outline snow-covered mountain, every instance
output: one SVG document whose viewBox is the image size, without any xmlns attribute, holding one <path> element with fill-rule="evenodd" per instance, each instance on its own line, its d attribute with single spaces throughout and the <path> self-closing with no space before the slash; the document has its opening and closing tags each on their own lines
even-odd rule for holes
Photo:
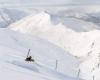
<svg viewBox="0 0 100 80">
<path fill-rule="evenodd" d="M 53 43 L 54 44 L 55 44 L 64 49 L 67 51 L 68 51 L 76 56 L 76 55 L 79 56 L 83 56 L 87 54 L 89 46 L 90 46 L 93 40 L 97 37 L 98 37 L 99 33 L 97 36 L 98 31 L 96 31 L 95 30 L 97 26 L 91 23 L 85 22 L 70 18 L 66 18 L 67 22 L 66 20 L 66 26 L 61 22 L 57 24 L 53 24 L 53 23 L 49 14 L 44 12 L 42 12 L 35 15 L 31 15 L 9 26 L 10 29 L 21 32 L 26 34 L 27 33 L 31 35 L 34 35 L 45 39 Z M 79 31 L 84 31 L 85 28 L 90 31 L 90 32 L 86 32 L 84 35 L 84 32 L 81 32 L 79 33 L 73 30 L 79 29 Z M 92 30 L 91 29 L 95 31 L 91 31 L 89 30 Z M 91 36 L 89 35 L 94 34 Z M 83 53 L 83 54 L 81 53 L 82 51 Z"/>
<path fill-rule="evenodd" d="M 22 18 L 23 17 L 25 17 L 26 13 L 24 12 L 19 11 L 15 9 L 16 10 L 12 9 L 9 9 L 3 8 L 1 9 L 0 10 L 0 27 L 4 28 L 5 27 L 6 27 L 12 23 Z M 21 15 L 18 15 L 19 14 Z"/>
<path fill-rule="evenodd" d="M 4 27 L 0 29 L 0 76 L 1 74 L 0 79 L 7 80 L 12 80 L 16 78 L 18 80 L 26 79 L 33 80 L 33 79 L 40 80 L 79 80 L 79 78 L 85 80 L 100 80 L 99 74 L 100 64 L 100 45 L 99 47 L 100 41 L 100 10 L 99 5 L 81 5 L 53 6 L 42 5 L 38 6 L 25 6 L 25 8 L 22 4 L 22 6 L 11 8 L 12 7 L 4 8 L 0 9 L 0 27 Z M 29 63 L 25 61 L 26 56 L 29 49 L 31 49 L 31 51 L 30 55 L 35 59 L 35 63 L 29 62 Z"/>
<path fill-rule="evenodd" d="M 80 78 L 82 78 L 86 80 L 91 80 L 95 78 L 97 80 L 99 80 L 100 78 L 98 74 L 99 74 L 99 62 L 100 64 L 99 57 L 100 59 L 99 55 L 100 51 L 99 52 L 100 46 L 99 48 L 100 39 L 99 41 L 100 37 L 99 25 L 93 21 L 95 21 L 95 18 L 90 17 L 91 15 L 96 16 L 98 15 L 88 14 L 89 15 L 82 13 L 84 14 L 80 15 L 77 12 L 77 15 L 69 15 L 68 17 L 68 14 L 64 16 L 58 15 L 49 14 L 48 12 L 42 12 L 35 15 L 30 15 L 15 23 L 10 25 L 9 28 L 15 31 L 34 36 L 37 36 L 43 39 L 47 40 L 52 43 L 58 46 L 66 51 L 70 52 L 70 54 L 72 54 L 80 59 L 81 62 L 79 67 L 80 69 L 80 75 L 79 73 Z M 99 17 L 98 18 L 99 20 Z"/>
<path fill-rule="evenodd" d="M 36 14 L 37 11 L 36 10 L 30 11 L 26 9 L 18 8 L 0 8 L 0 27 L 2 28 L 7 27 L 11 24 L 19 20 L 28 15 L 32 13 L 35 14 Z"/>
</svg>

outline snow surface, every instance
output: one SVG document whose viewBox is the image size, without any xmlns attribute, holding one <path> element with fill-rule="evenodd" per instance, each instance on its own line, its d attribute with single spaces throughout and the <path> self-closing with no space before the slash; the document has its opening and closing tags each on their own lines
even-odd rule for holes
<svg viewBox="0 0 100 80">
<path fill-rule="evenodd" d="M 16 78 L 18 80 L 26 79 L 33 80 L 33 79 L 40 80 L 75 80 L 77 79 L 73 78 L 67 76 L 77 77 L 77 70 L 79 63 L 77 59 L 71 55 L 60 48 L 54 45 L 49 42 L 44 40 L 37 37 L 32 37 L 28 35 L 24 35 L 20 33 L 15 32 L 5 28 L 6 29 L 2 29 L 1 27 L 0 32 L 0 73 L 1 77 L 0 78 L 3 80 L 12 80 Z M 27 54 L 27 52 L 30 47 L 31 51 L 31 55 L 34 57 L 35 61 L 34 63 L 29 63 L 25 62 L 25 58 Z M 55 61 L 58 60 L 58 67 L 56 71 L 55 69 Z"/>
</svg>

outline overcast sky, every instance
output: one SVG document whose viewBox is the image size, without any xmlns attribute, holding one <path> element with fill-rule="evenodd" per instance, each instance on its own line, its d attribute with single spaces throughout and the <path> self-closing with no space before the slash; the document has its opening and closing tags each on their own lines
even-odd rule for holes
<svg viewBox="0 0 100 80">
<path fill-rule="evenodd" d="M 81 4 L 99 4 L 100 2 L 100 0 L 70 0 L 70 3 Z"/>
<path fill-rule="evenodd" d="M 100 4 L 100 0 L 0 0 L 0 3 L 16 3 L 29 4 L 27 3 L 32 4 Z"/>
</svg>

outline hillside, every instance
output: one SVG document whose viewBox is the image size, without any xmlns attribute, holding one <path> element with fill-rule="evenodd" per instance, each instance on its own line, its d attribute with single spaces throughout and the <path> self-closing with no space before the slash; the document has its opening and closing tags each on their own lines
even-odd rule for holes
<svg viewBox="0 0 100 80">
<path fill-rule="evenodd" d="M 75 80 L 77 79 L 69 77 L 67 76 L 77 77 L 77 69 L 79 64 L 78 60 L 71 55 L 60 48 L 54 45 L 49 42 L 44 40 L 37 37 L 32 37 L 28 35 L 26 35 L 12 31 L 8 29 L 2 29 L 1 27 L 0 32 L 0 66 L 0 73 L 1 77 L 0 78 L 4 80 L 13 80 L 15 77 L 15 76 L 19 76 L 15 78 L 19 79 L 18 80 L 26 79 L 26 78 L 31 80 L 35 79 L 40 80 Z M 26 59 L 27 52 L 30 47 L 31 51 L 31 54 L 35 60 L 35 62 L 33 63 L 29 63 L 25 62 L 25 57 Z M 56 71 L 55 69 L 55 61 L 58 60 L 58 67 Z M 5 76 L 7 77 L 4 77 Z"/>
<path fill-rule="evenodd" d="M 9 26 L 8 28 L 12 29 L 12 30 L 26 34 L 28 34 L 32 36 L 38 36 L 40 38 L 47 40 L 63 49 L 67 52 L 67 51 L 72 55 L 76 56 L 79 59 L 81 63 L 79 64 L 80 74 L 80 78 L 87 80 L 92 80 L 94 77 L 97 80 L 99 80 L 100 78 L 98 74 L 99 74 L 100 56 L 100 50 L 99 52 L 100 46 L 99 47 L 100 40 L 100 33 L 99 26 L 95 23 L 96 24 L 87 21 L 87 22 L 83 20 L 80 20 L 76 18 L 66 17 L 68 18 L 62 19 L 64 20 L 68 23 L 64 24 L 66 22 L 63 22 L 60 18 L 60 20 L 59 19 L 59 15 L 58 18 L 57 17 L 56 15 L 53 19 L 57 18 L 60 21 L 54 24 L 56 22 L 53 22 L 50 14 L 46 12 L 42 12 L 40 13 L 35 15 L 31 15 Z M 53 20 L 55 21 L 57 20 Z M 77 30 L 79 31 L 76 31 Z M 85 30 L 87 31 L 84 31 Z"/>
<path fill-rule="evenodd" d="M 91 44 L 98 35 L 99 31 L 96 31 L 96 29 L 93 29 L 92 31 L 88 32 L 79 32 L 73 31 L 78 28 L 80 31 L 84 31 L 84 28 L 86 28 L 90 30 L 91 30 L 90 26 L 89 27 L 90 23 L 88 25 L 88 21 L 86 24 L 86 22 L 84 23 L 80 21 L 80 22 L 81 23 L 77 24 L 79 21 L 71 19 L 71 18 L 69 19 L 68 17 L 67 21 L 66 26 L 61 22 L 55 25 L 52 23 L 51 18 L 49 14 L 44 12 L 42 12 L 35 15 L 31 15 L 9 26 L 10 29 L 21 32 L 27 34 L 27 33 L 31 35 L 34 35 L 47 40 L 53 43 L 54 44 L 55 44 L 64 49 L 67 51 L 68 51 L 75 56 L 85 56 L 87 54 L 88 50 L 89 49 Z M 91 23 L 91 27 L 92 26 L 95 28 L 96 25 L 92 25 Z M 81 26 L 80 29 L 77 27 Z M 90 35 L 93 34 L 92 36 Z M 71 29 L 72 28 L 74 29 Z"/>
</svg>

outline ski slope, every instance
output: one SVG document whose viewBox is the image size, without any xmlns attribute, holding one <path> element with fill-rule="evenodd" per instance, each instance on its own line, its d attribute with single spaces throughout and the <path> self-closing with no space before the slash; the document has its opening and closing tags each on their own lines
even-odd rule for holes
<svg viewBox="0 0 100 80">
<path fill-rule="evenodd" d="M 67 53 L 62 49 L 51 43 L 43 39 L 41 39 L 37 37 L 31 37 L 30 35 L 26 35 L 10 30 L 6 28 L 0 28 L 0 73 L 1 77 L 0 78 L 3 80 L 12 80 L 16 78 L 18 80 L 27 79 L 34 80 L 32 79 L 41 80 L 76 80 L 77 76 L 77 70 L 79 65 L 79 61 L 74 57 L 67 52 Z M 25 62 L 25 57 L 26 59 L 27 52 L 30 47 L 31 51 L 30 55 L 31 54 L 35 60 L 35 61 L 36 62 L 32 63 Z M 58 60 L 58 67 L 59 68 L 55 69 L 55 61 Z M 70 76 L 72 77 L 69 77 Z"/>
</svg>

